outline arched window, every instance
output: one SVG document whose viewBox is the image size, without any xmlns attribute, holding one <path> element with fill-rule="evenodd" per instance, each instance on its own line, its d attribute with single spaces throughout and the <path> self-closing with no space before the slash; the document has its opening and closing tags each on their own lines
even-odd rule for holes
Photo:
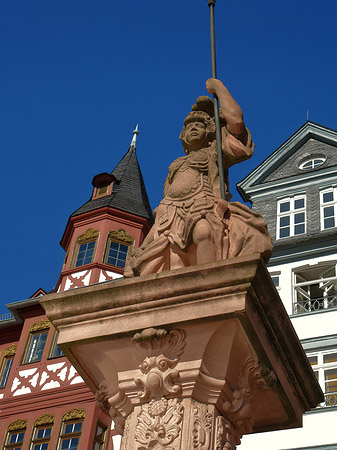
<svg viewBox="0 0 337 450">
<path fill-rule="evenodd" d="M 89 228 L 86 232 L 81 235 L 76 239 L 76 243 L 74 249 L 71 267 L 79 267 L 92 262 L 94 255 L 96 247 L 97 242 L 99 237 L 99 231 Z"/>
<path fill-rule="evenodd" d="M 17 349 L 17 345 L 12 344 L 4 350 L 4 353 L 3 358 L 1 363 L 0 374 L 0 388 L 4 388 L 6 386 L 9 375 Z"/>
<path fill-rule="evenodd" d="M 18 419 L 12 423 L 8 426 L 4 445 L 2 450 L 21 450 L 23 447 L 24 436 L 27 428 L 27 420 L 22 419 Z"/>
<path fill-rule="evenodd" d="M 46 450 L 49 448 L 49 444 L 53 427 L 55 420 L 54 416 L 48 414 L 44 414 L 43 416 L 39 418 L 35 421 L 32 435 L 31 442 L 30 450 Z"/>
<path fill-rule="evenodd" d="M 26 364 L 41 361 L 46 342 L 50 326 L 52 326 L 48 320 L 40 320 L 40 321 L 32 325 L 29 330 L 29 334 L 23 359 L 21 363 Z"/>
<path fill-rule="evenodd" d="M 104 261 L 106 263 L 120 268 L 124 268 L 126 260 L 127 255 L 129 250 L 134 244 L 134 240 L 124 229 L 120 229 L 116 231 L 111 231 L 108 236 L 105 254 Z"/>
<path fill-rule="evenodd" d="M 74 408 L 74 409 L 66 413 L 62 418 L 61 430 L 60 430 L 58 446 L 57 449 L 60 450 L 78 450 L 80 438 L 82 430 L 83 423 L 85 418 L 85 411 L 82 409 Z"/>
</svg>

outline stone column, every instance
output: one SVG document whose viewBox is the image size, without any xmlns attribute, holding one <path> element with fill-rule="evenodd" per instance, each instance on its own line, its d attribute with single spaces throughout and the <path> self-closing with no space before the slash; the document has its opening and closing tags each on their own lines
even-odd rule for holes
<svg viewBox="0 0 337 450">
<path fill-rule="evenodd" d="M 248 433 L 300 426 L 303 412 L 322 402 L 322 394 L 287 314 L 262 261 L 256 255 L 173 271 L 130 280 L 122 280 L 46 296 L 41 300 L 48 316 L 59 332 L 59 345 L 91 389 L 101 407 L 109 410 L 118 432 L 123 434 L 122 450 L 235 450 L 243 434 Z"/>
</svg>

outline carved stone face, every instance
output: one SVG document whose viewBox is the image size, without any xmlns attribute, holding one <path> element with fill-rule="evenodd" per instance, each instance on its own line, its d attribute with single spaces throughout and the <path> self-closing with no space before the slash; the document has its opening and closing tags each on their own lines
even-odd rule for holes
<svg viewBox="0 0 337 450">
<path fill-rule="evenodd" d="M 185 129 L 185 133 L 184 140 L 189 150 L 189 151 L 193 151 L 198 150 L 204 147 L 208 140 L 206 126 L 203 122 L 195 121 L 196 122 L 191 122 L 186 125 Z"/>
</svg>

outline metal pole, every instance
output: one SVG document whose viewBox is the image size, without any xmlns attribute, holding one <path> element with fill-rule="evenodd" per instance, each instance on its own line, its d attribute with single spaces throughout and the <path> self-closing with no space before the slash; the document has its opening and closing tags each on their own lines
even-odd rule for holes
<svg viewBox="0 0 337 450">
<path fill-rule="evenodd" d="M 225 177 L 223 164 L 222 147 L 222 143 L 220 123 L 219 110 L 219 105 L 218 98 L 215 93 L 213 96 L 214 104 L 214 117 L 216 128 L 217 154 L 218 164 L 220 183 L 220 189 L 221 197 L 225 200 Z M 211 48 L 212 74 L 212 78 L 217 78 L 216 63 L 215 30 L 214 9 L 216 0 L 208 0 L 208 5 L 210 9 L 210 26 Z"/>
</svg>

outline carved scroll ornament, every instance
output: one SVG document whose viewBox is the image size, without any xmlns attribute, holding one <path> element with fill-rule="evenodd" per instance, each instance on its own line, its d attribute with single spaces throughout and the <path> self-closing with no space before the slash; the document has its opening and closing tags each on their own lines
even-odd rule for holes
<svg viewBox="0 0 337 450">
<path fill-rule="evenodd" d="M 89 228 L 81 235 L 77 237 L 76 242 L 80 244 L 90 241 L 98 239 L 99 235 L 99 231 L 92 228 Z"/>
<path fill-rule="evenodd" d="M 14 356 L 16 353 L 17 349 L 17 345 L 11 344 L 13 345 L 11 345 L 4 350 L 4 357 Z"/>
<path fill-rule="evenodd" d="M 43 426 L 50 425 L 54 424 L 55 420 L 55 417 L 51 415 L 46 413 L 41 417 L 37 419 L 34 423 L 34 426 Z"/>
<path fill-rule="evenodd" d="M 132 340 L 137 346 L 137 351 L 136 356 L 143 361 L 139 365 L 142 375 L 134 379 L 135 384 L 142 389 L 138 394 L 141 399 L 145 399 L 153 397 L 158 398 L 164 395 L 171 394 L 178 395 L 182 387 L 175 382 L 179 380 L 179 372 L 174 369 L 178 363 L 185 346 L 184 333 L 182 330 L 172 330 L 168 332 L 166 330 L 150 328 L 145 330 L 141 333 L 135 334 Z"/>
<path fill-rule="evenodd" d="M 29 332 L 34 332 L 50 328 L 51 324 L 49 320 L 41 320 L 35 323 L 30 327 Z"/>
<path fill-rule="evenodd" d="M 75 408 L 63 415 L 62 420 L 62 421 L 66 421 L 80 419 L 84 419 L 85 417 L 85 410 L 77 408 Z"/>
<path fill-rule="evenodd" d="M 126 244 L 127 245 L 131 245 L 134 243 L 134 239 L 123 229 L 120 229 L 116 231 L 111 231 L 108 235 L 108 237 L 109 239 L 118 241 Z"/>
<path fill-rule="evenodd" d="M 243 434 L 251 433 L 253 430 L 253 423 L 252 404 L 254 400 L 255 394 L 258 389 L 267 389 L 275 385 L 276 381 L 274 373 L 264 366 L 262 367 L 257 361 L 250 357 L 248 357 L 243 362 L 240 373 L 238 375 L 238 389 L 234 390 L 231 399 L 223 403 L 223 408 L 228 418 L 233 425 L 236 444 L 240 444 L 240 440 Z"/>
<path fill-rule="evenodd" d="M 27 428 L 27 425 L 28 421 L 20 418 L 14 422 L 9 425 L 7 429 L 8 432 L 12 431 L 16 431 L 23 430 Z"/>
<path fill-rule="evenodd" d="M 177 398 L 169 399 L 163 397 L 158 400 L 151 400 L 149 403 L 142 405 L 140 413 L 137 418 L 137 425 L 135 431 L 135 440 L 139 445 L 137 450 L 173 450 L 176 448 L 173 444 L 181 432 L 181 424 L 183 416 L 183 407 Z"/>
</svg>

